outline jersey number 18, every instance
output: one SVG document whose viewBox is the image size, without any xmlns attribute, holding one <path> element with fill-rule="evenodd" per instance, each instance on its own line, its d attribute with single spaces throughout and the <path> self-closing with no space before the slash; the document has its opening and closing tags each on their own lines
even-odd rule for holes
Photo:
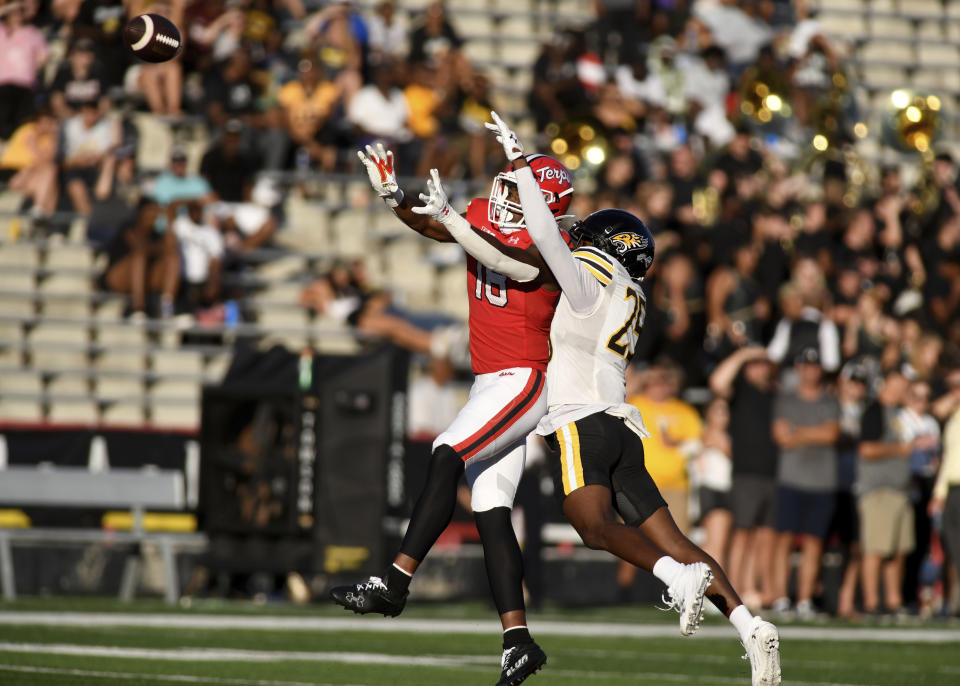
<svg viewBox="0 0 960 686">
<path fill-rule="evenodd" d="M 501 308 L 506 306 L 508 301 L 508 292 L 506 286 L 507 278 L 503 275 L 485 268 L 483 265 L 478 262 L 477 267 L 475 293 L 475 298 L 481 300 L 485 297 L 490 304 Z"/>
</svg>

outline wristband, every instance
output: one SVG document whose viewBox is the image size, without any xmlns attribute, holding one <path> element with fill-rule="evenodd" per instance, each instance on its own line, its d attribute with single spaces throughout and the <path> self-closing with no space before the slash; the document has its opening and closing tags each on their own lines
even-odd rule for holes
<svg viewBox="0 0 960 686">
<path fill-rule="evenodd" d="M 386 205 L 392 209 L 397 208 L 404 198 L 404 194 L 402 190 L 398 188 L 394 193 L 379 196 L 384 200 Z"/>
</svg>

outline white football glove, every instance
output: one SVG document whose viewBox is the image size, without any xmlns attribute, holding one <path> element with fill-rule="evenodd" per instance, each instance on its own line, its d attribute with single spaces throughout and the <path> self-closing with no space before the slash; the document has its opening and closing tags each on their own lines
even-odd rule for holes
<svg viewBox="0 0 960 686">
<path fill-rule="evenodd" d="M 425 204 L 424 206 L 411 208 L 412 212 L 427 216 L 441 223 L 446 224 L 452 215 L 456 215 L 449 203 L 447 195 L 442 187 L 438 171 L 435 167 L 430 173 L 431 177 L 427 182 L 428 195 L 421 193 L 419 197 Z"/>
<path fill-rule="evenodd" d="M 403 199 L 403 193 L 398 184 L 394 169 L 393 153 L 384 149 L 383 143 L 376 143 L 376 149 L 370 145 L 366 146 L 366 156 L 362 150 L 357 153 L 367 172 L 371 185 L 377 194 L 392 208 L 396 208 Z"/>
<path fill-rule="evenodd" d="M 496 134 L 496 140 L 503 145 L 507 159 L 511 162 L 523 156 L 523 148 L 517 136 L 496 112 L 491 110 L 491 116 L 493 123 L 485 122 L 485 127 Z"/>
</svg>

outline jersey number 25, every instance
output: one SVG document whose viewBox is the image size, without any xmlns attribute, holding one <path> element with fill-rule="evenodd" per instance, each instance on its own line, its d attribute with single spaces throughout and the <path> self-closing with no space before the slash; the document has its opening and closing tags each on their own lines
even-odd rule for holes
<svg viewBox="0 0 960 686">
<path fill-rule="evenodd" d="M 633 288 L 627 287 L 624 300 L 632 301 L 633 307 L 630 314 L 624 323 L 610 338 L 607 344 L 607 348 L 628 361 L 633 357 L 638 339 L 644 322 L 646 305 L 640 293 Z"/>
</svg>

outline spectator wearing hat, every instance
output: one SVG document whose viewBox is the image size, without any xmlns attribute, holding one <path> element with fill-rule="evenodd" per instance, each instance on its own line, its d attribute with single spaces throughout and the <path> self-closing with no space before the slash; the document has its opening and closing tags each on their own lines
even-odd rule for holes
<svg viewBox="0 0 960 686">
<path fill-rule="evenodd" d="M 51 105 L 55 114 L 62 119 L 71 117 L 83 102 L 97 102 L 101 110 L 105 112 L 109 110 L 108 86 L 99 64 L 95 60 L 94 41 L 89 38 L 79 38 L 74 43 L 65 62 L 58 71 L 51 86 Z"/>
<path fill-rule="evenodd" d="M 203 156 L 200 167 L 200 173 L 208 182 L 212 190 L 221 201 L 232 203 L 246 202 L 250 200 L 252 190 L 259 167 L 258 160 L 243 147 L 244 124 L 240 119 L 231 119 L 226 122 L 221 140 L 213 144 Z"/>
<path fill-rule="evenodd" d="M 840 336 L 835 323 L 825 316 L 813 299 L 806 296 L 796 282 L 791 282 L 783 286 L 780 293 L 783 316 L 776 326 L 773 337 L 767 347 L 770 358 L 777 363 L 789 362 L 797 357 L 800 351 L 809 348 L 815 348 L 818 352 L 823 369 L 828 372 L 836 372 L 840 366 Z"/>
<path fill-rule="evenodd" d="M 835 506 L 835 493 L 837 486 L 837 461 L 836 446 L 839 435 L 840 408 L 835 394 L 824 386 L 820 354 L 816 348 L 806 348 L 800 352 L 795 363 L 797 390 L 779 393 L 774 406 L 773 437 L 779 448 L 777 538 L 773 569 L 777 598 L 773 608 L 782 612 L 789 609 L 787 590 L 790 571 L 790 555 L 796 536 L 801 537 L 801 560 L 797 575 L 796 612 L 801 619 L 814 616 L 813 600 L 823 547 Z"/>
<path fill-rule="evenodd" d="M 864 609 L 871 614 L 881 612 L 879 592 L 882 571 L 886 611 L 899 612 L 902 606 L 901 588 L 905 557 L 915 548 L 914 513 L 909 497 L 911 474 L 910 457 L 914 450 L 932 447 L 933 441 L 924 437 L 907 441 L 899 418 L 901 401 L 909 387 L 909 381 L 898 368 L 886 373 L 876 399 L 864 412 L 860 436 L 857 486 L 861 529 L 860 534 L 863 552 L 862 585 Z"/>
<path fill-rule="evenodd" d="M 153 184 L 151 195 L 162 208 L 175 201 L 201 198 L 208 201 L 216 200 L 215 195 L 208 181 L 202 175 L 188 173 L 187 154 L 183 147 L 175 147 L 171 154 L 169 170 L 158 175 Z"/>
<path fill-rule="evenodd" d="M 729 431 L 732 451 L 731 502 L 734 529 L 731 541 L 728 567 L 733 585 L 741 590 L 746 603 L 753 607 L 769 604 L 775 599 L 771 566 L 777 519 L 777 472 L 778 450 L 770 432 L 757 429 L 772 425 L 774 403 L 776 396 L 776 371 L 763 346 L 752 346 L 738 349 L 719 364 L 709 378 L 709 386 L 714 393 L 728 400 L 730 409 Z"/>
<path fill-rule="evenodd" d="M 91 194 L 102 170 L 102 165 L 120 144 L 121 131 L 118 119 L 103 113 L 98 99 L 90 99 L 78 103 L 79 111 L 63 123 L 61 134 L 62 146 L 60 152 L 63 184 L 76 212 L 86 217 L 92 212 Z"/>
</svg>

